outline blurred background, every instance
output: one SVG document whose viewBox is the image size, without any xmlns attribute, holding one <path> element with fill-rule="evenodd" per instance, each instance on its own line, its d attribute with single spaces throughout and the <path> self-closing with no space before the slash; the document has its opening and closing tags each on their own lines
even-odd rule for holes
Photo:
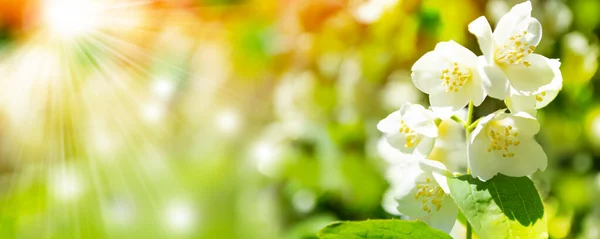
<svg viewBox="0 0 600 239">
<path fill-rule="evenodd" d="M 376 130 L 376 123 L 408 101 L 427 105 L 427 98 L 412 85 L 409 68 L 422 54 L 433 49 L 437 42 L 453 39 L 480 54 L 475 38 L 466 31 L 469 22 L 485 14 L 493 25 L 518 1 L 488 0 L 275 0 L 0 0 L 0 238 L 186 238 L 303 239 L 316 238 L 316 231 L 331 221 L 398 218 L 384 196 L 388 183 L 386 170 L 403 156 L 380 141 L 381 133 Z M 600 82 L 597 73 L 600 0 L 533 0 L 533 15 L 543 23 L 544 37 L 535 52 L 561 60 L 565 87 L 554 102 L 537 114 L 543 126 L 538 137 L 550 160 L 547 171 L 532 176 L 545 202 L 550 238 L 600 238 Z M 458 124 L 444 122 L 432 158 L 445 162 L 452 171 L 464 172 L 466 159 L 463 132 Z M 475 112 L 480 117 L 504 106 L 501 101 L 488 99 Z M 462 230 L 459 224 L 452 234 L 460 237 Z"/>
</svg>

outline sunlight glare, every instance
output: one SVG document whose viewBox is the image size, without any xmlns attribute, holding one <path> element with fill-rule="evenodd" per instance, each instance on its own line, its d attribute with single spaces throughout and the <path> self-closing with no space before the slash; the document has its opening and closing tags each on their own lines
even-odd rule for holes
<svg viewBox="0 0 600 239">
<path fill-rule="evenodd" d="M 51 32 L 64 39 L 68 39 L 79 36 L 86 33 L 91 30 L 95 29 L 102 21 L 99 10 L 100 8 L 96 2 L 92 0 L 45 0 L 43 11 L 44 21 Z"/>
</svg>

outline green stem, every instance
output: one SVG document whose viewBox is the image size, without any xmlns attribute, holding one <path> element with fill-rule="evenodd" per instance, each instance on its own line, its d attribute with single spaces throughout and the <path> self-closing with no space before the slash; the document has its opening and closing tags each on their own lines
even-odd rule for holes
<svg viewBox="0 0 600 239">
<path fill-rule="evenodd" d="M 478 121 L 478 120 L 474 123 L 472 125 L 473 113 L 473 105 L 472 101 L 470 101 L 468 106 L 468 110 L 467 121 L 464 125 L 466 140 L 467 145 L 469 142 L 470 133 L 474 130 L 470 128 L 474 125 L 477 125 Z M 466 232 L 466 239 L 471 239 L 472 237 L 472 229 L 471 224 L 470 224 L 467 219 Z M 467 164 L 467 173 L 470 174 L 470 169 L 468 161 Z"/>
<path fill-rule="evenodd" d="M 466 234 L 466 238 L 468 239 L 472 239 L 472 230 L 471 225 L 467 222 Z"/>
<path fill-rule="evenodd" d="M 473 109 L 474 107 L 472 101 L 470 101 L 468 106 L 468 110 L 467 119 L 466 125 L 470 125 L 472 123 L 473 115 Z"/>
<path fill-rule="evenodd" d="M 473 131 L 476 127 L 481 119 L 480 117 L 479 119 L 478 119 L 467 127 L 467 129 L 469 132 L 469 133 Z"/>
<path fill-rule="evenodd" d="M 460 124 L 464 126 L 465 125 L 467 124 L 461 119 L 457 116 L 455 115 L 453 115 L 452 117 L 451 115 L 451 119 Z"/>
</svg>

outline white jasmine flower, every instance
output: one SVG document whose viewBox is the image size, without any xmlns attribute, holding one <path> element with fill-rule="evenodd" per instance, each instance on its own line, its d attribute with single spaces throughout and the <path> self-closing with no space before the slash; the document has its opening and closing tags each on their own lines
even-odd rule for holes
<svg viewBox="0 0 600 239">
<path fill-rule="evenodd" d="M 434 120 L 433 112 L 424 108 L 423 106 L 416 104 L 404 103 L 399 111 L 394 112 L 378 123 L 377 127 L 379 131 L 383 132 L 388 143 L 399 150 L 404 153 L 411 154 L 416 153 L 424 156 L 428 155 L 433 147 L 435 138 L 438 136 L 438 130 Z"/>
<path fill-rule="evenodd" d="M 449 117 L 455 112 L 466 106 L 471 100 L 476 107 L 481 104 L 485 98 L 485 93 L 481 78 L 478 69 L 478 59 L 476 55 L 466 48 L 453 41 L 438 43 L 433 51 L 428 52 L 418 60 L 412 67 L 412 78 L 413 82 L 417 88 L 425 93 L 429 94 L 429 99 L 433 110 L 437 113 L 444 112 L 440 116 L 444 118 Z"/>
<path fill-rule="evenodd" d="M 396 208 L 399 213 L 412 219 L 418 219 L 423 221 L 435 228 L 443 231 L 450 232 L 455 222 L 458 213 L 458 209 L 453 200 L 449 195 L 449 189 L 446 176 L 451 176 L 442 163 L 427 159 L 408 160 L 406 165 L 399 165 L 393 168 L 387 173 L 401 175 L 400 180 L 391 182 L 391 187 L 385 195 L 384 201 L 389 209 L 390 203 L 392 197 L 396 203 Z"/>
<path fill-rule="evenodd" d="M 533 53 L 542 36 L 542 27 L 538 20 L 531 16 L 532 5 L 527 1 L 516 5 L 500 19 L 493 33 L 487 19 L 483 16 L 470 23 L 468 27 L 469 31 L 477 37 L 480 48 L 483 53 L 481 69 L 484 73 L 483 80 L 487 95 L 499 99 L 505 99 L 513 91 L 523 95 L 531 95 L 539 92 L 541 87 L 550 83 L 555 75 L 547 57 Z"/>
<path fill-rule="evenodd" d="M 547 165 L 547 157 L 542 148 L 534 139 L 534 135 L 538 133 L 540 126 L 537 120 L 533 117 L 525 112 L 521 112 L 514 114 L 506 114 L 504 108 L 481 119 L 479 123 L 470 136 L 468 146 L 468 161 L 472 175 L 484 181 L 488 180 L 499 173 L 513 177 L 527 176 L 535 173 L 538 169 L 544 171 Z"/>
</svg>

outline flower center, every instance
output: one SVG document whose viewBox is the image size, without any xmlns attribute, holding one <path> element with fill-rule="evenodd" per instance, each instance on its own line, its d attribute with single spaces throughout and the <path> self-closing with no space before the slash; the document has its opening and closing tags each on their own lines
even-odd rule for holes
<svg viewBox="0 0 600 239">
<path fill-rule="evenodd" d="M 491 122 L 487 129 L 487 135 L 490 142 L 488 152 L 498 151 L 502 152 L 502 157 L 514 157 L 515 153 L 509 149 L 509 146 L 517 146 L 521 143 L 518 139 L 518 132 L 513 127 L 509 125 L 507 126 L 501 125 L 496 122 Z"/>
<path fill-rule="evenodd" d="M 472 74 L 469 68 L 462 66 L 460 66 L 457 62 L 453 62 L 453 66 L 449 68 L 446 68 L 442 70 L 440 78 L 442 81 L 442 85 L 446 88 L 446 92 L 457 92 L 472 78 Z"/>
<path fill-rule="evenodd" d="M 524 58 L 530 54 L 535 50 L 535 46 L 532 46 L 527 43 L 525 37 L 528 31 L 523 31 L 522 34 L 518 33 L 510 37 L 506 43 L 495 51 L 495 59 L 496 63 L 500 65 L 505 64 L 522 64 L 528 67 L 531 65 L 529 61 L 524 61 Z"/>
<path fill-rule="evenodd" d="M 416 184 L 417 192 L 415 195 L 415 200 L 421 200 L 423 210 L 430 213 L 434 207 L 436 211 L 439 211 L 442 206 L 443 199 L 445 198 L 445 194 L 442 188 L 438 185 L 432 182 L 431 178 L 426 178 L 425 183 Z"/>
<path fill-rule="evenodd" d="M 408 126 L 403 119 L 401 123 L 399 131 L 400 133 L 404 133 L 405 135 L 406 142 L 405 147 L 410 148 L 414 147 L 420 143 L 423 137 L 421 134 L 417 133 L 408 127 Z"/>
</svg>

